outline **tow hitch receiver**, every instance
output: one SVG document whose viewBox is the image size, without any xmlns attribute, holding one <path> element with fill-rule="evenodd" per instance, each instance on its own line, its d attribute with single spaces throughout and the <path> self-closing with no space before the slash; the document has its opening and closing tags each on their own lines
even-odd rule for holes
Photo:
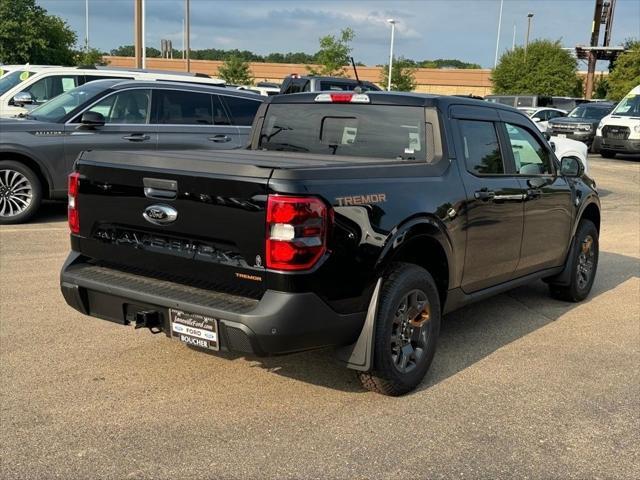
<svg viewBox="0 0 640 480">
<path fill-rule="evenodd" d="M 146 310 L 144 311 L 139 311 L 135 313 L 135 329 L 144 328 L 149 328 L 151 332 L 155 334 L 161 332 L 160 324 L 161 325 L 159 312 L 154 310 Z"/>
</svg>

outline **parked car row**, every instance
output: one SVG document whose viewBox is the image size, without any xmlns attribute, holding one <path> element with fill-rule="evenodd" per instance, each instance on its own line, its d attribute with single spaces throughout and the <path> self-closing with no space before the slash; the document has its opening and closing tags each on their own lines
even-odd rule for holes
<svg viewBox="0 0 640 480">
<path fill-rule="evenodd" d="M 62 94 L 19 118 L 0 119 L 0 223 L 18 223 L 26 221 L 37 211 L 43 199 L 63 199 L 67 193 L 66 177 L 79 153 L 84 150 L 143 150 L 232 149 L 246 145 L 254 116 L 264 97 L 238 90 L 193 84 L 156 81 L 110 79 L 90 82 Z"/>
<path fill-rule="evenodd" d="M 155 80 L 223 86 L 225 81 L 205 75 L 176 72 L 173 73 L 147 70 L 131 70 L 104 68 L 36 67 L 27 66 L 23 69 L 17 69 L 0 78 L 0 117 L 7 117 L 25 113 L 31 109 L 43 104 L 61 94 L 92 81 L 104 79 Z"/>
</svg>

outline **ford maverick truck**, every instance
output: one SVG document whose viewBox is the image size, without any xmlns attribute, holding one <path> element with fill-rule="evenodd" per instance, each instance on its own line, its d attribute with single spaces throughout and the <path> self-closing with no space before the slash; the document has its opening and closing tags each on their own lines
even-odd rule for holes
<svg viewBox="0 0 640 480">
<path fill-rule="evenodd" d="M 422 381 L 434 356 L 442 316 L 460 307 L 532 281 L 545 280 L 553 297 L 574 303 L 588 297 L 597 270 L 600 206 L 595 183 L 584 173 L 582 163 L 574 157 L 558 158 L 528 116 L 510 107 L 465 98 L 379 92 L 319 92 L 269 97 L 257 112 L 248 149 L 231 151 L 83 152 L 69 178 L 69 220 L 72 250 L 61 271 L 61 290 L 68 304 L 84 314 L 125 325 L 148 328 L 206 352 L 228 351 L 258 356 L 275 355 L 333 346 L 339 359 L 357 371 L 365 388 L 392 396 L 408 393 Z"/>
</svg>

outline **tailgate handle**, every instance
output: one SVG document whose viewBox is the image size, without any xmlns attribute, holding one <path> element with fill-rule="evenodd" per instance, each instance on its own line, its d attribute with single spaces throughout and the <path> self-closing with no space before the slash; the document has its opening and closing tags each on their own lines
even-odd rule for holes
<svg viewBox="0 0 640 480">
<path fill-rule="evenodd" d="M 149 198 L 166 199 L 175 199 L 177 196 L 177 181 L 173 180 L 149 178 L 143 178 L 144 190 L 145 196 Z"/>
</svg>

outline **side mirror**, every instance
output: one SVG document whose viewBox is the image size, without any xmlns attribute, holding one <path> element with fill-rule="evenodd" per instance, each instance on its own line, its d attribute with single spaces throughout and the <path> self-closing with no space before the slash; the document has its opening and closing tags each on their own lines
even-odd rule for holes
<svg viewBox="0 0 640 480">
<path fill-rule="evenodd" d="M 25 105 L 30 105 L 34 103 L 34 100 L 32 96 L 29 92 L 24 91 L 17 93 L 13 98 L 13 102 L 12 100 L 13 105 L 21 107 Z"/>
<path fill-rule="evenodd" d="M 103 115 L 97 112 L 87 111 L 82 114 L 80 123 L 85 126 L 90 127 L 96 127 L 105 125 L 105 119 Z"/>
<path fill-rule="evenodd" d="M 560 173 L 564 176 L 571 177 L 577 177 L 581 176 L 584 172 L 584 166 L 581 160 L 577 158 L 572 156 L 568 156 L 561 159 Z"/>
</svg>

